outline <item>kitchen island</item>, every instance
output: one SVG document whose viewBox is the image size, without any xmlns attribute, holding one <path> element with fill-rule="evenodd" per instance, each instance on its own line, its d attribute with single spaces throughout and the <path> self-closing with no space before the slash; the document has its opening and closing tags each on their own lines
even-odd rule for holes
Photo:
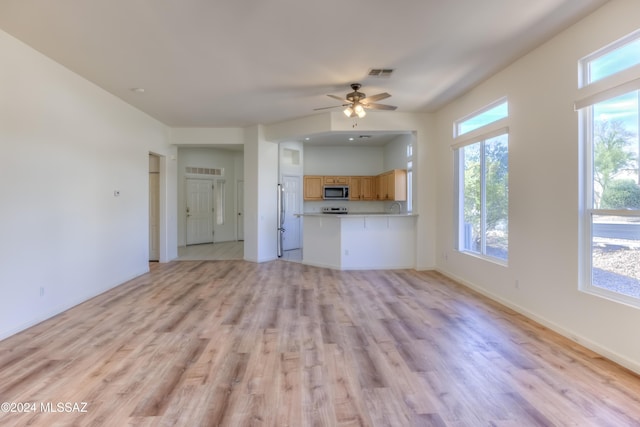
<svg viewBox="0 0 640 427">
<path fill-rule="evenodd" d="M 417 214 L 358 213 L 336 214 L 307 213 L 303 215 L 303 239 L 302 262 L 310 265 L 345 270 L 376 269 L 394 269 L 415 268 L 415 248 L 416 244 L 415 225 Z"/>
</svg>

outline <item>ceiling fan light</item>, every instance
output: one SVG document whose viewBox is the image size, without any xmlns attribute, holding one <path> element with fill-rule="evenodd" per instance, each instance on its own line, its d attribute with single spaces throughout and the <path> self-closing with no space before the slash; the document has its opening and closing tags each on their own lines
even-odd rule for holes
<svg viewBox="0 0 640 427">
<path fill-rule="evenodd" d="M 348 117 L 352 117 L 354 113 L 354 112 L 353 108 L 349 106 L 343 111 L 346 116 Z"/>
<path fill-rule="evenodd" d="M 355 114 L 357 114 L 359 118 L 363 118 L 366 114 L 366 113 L 362 105 L 358 104 L 357 104 L 354 109 Z"/>
</svg>

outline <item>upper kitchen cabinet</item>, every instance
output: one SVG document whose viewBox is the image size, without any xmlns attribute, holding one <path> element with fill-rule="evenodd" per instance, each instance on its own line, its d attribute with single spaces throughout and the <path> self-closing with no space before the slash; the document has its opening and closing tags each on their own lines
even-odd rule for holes
<svg viewBox="0 0 640 427">
<path fill-rule="evenodd" d="M 376 195 L 376 200 L 402 201 L 406 201 L 407 195 L 407 174 L 405 169 L 394 169 L 377 176 Z"/>
<path fill-rule="evenodd" d="M 321 176 L 309 175 L 305 175 L 303 181 L 303 196 L 304 200 L 323 200 L 323 183 L 325 177 Z"/>
<path fill-rule="evenodd" d="M 304 201 L 318 201 L 323 200 L 323 188 L 326 186 L 348 186 L 350 195 L 349 200 L 356 201 L 366 201 L 370 200 L 389 201 L 406 201 L 407 195 L 407 174 L 405 169 L 395 169 L 376 176 L 336 176 L 304 175 Z"/>
<path fill-rule="evenodd" d="M 349 186 L 350 182 L 350 177 L 346 176 L 324 176 L 324 185 L 342 185 Z"/>
<path fill-rule="evenodd" d="M 369 176 L 352 176 L 350 179 L 350 200 L 375 200 L 374 182 L 377 177 Z"/>
</svg>

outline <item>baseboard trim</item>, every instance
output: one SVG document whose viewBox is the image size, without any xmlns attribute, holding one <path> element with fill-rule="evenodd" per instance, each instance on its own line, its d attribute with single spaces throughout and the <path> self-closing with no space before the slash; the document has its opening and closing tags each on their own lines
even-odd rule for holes
<svg viewBox="0 0 640 427">
<path fill-rule="evenodd" d="M 635 373 L 640 375 L 640 363 L 636 362 L 608 349 L 589 339 L 552 321 L 513 302 L 503 298 L 469 281 L 448 272 L 435 268 L 434 270 L 446 277 L 485 296 L 490 299 L 512 309 L 517 312 L 559 334 L 568 339 L 593 351 L 615 363 Z"/>
<path fill-rule="evenodd" d="M 150 271 L 148 267 L 142 271 L 128 277 L 116 284 L 108 286 L 104 288 L 96 290 L 96 293 L 91 293 L 77 299 L 72 300 L 68 303 L 57 307 L 31 319 L 13 328 L 4 331 L 0 331 L 0 341 L 1 341 L 50 319 L 60 314 L 92 299 L 100 295 L 126 283 Z"/>
</svg>

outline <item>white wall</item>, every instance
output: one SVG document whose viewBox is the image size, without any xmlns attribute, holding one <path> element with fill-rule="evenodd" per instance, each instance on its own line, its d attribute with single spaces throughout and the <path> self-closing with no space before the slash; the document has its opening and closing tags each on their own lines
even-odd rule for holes
<svg viewBox="0 0 640 427">
<path fill-rule="evenodd" d="M 443 109 L 437 113 L 438 239 L 438 269 L 504 302 L 570 337 L 635 370 L 640 372 L 640 342 L 637 338 L 637 327 L 640 323 L 640 310 L 616 303 L 578 291 L 579 159 L 578 116 L 572 107 L 577 97 L 577 63 L 580 58 L 640 27 L 640 1 L 621 0 L 611 2 Z M 509 170 L 510 215 L 509 232 L 509 266 L 505 267 L 454 251 L 454 229 L 455 225 L 452 136 L 452 122 L 505 95 L 509 101 Z"/>
<path fill-rule="evenodd" d="M 298 176 L 304 176 L 304 146 L 302 142 L 289 141 L 279 143 L 279 161 L 278 159 L 279 174 L 280 178 L 285 175 Z"/>
<path fill-rule="evenodd" d="M 175 127 L 170 129 L 171 141 L 173 144 L 187 146 L 215 146 L 222 147 L 226 145 L 244 145 L 244 128 L 211 128 Z"/>
<path fill-rule="evenodd" d="M 398 136 L 384 146 L 384 171 L 395 169 L 407 169 L 407 148 L 411 143 L 416 150 L 415 137 L 412 133 Z M 413 185 L 408 185 L 407 191 L 411 190 L 411 196 L 415 197 L 415 178 L 417 175 L 417 159 L 414 155 L 413 164 L 413 176 L 411 177 Z M 408 210 L 407 201 L 400 202 L 402 212 L 406 212 Z M 393 202 L 385 202 L 384 211 L 388 211 L 392 206 Z M 425 184 L 425 195 L 428 190 Z M 407 179 L 410 179 L 409 174 L 407 174 Z"/>
<path fill-rule="evenodd" d="M 198 147 L 179 147 L 178 152 L 178 244 L 183 247 L 186 243 L 186 184 L 185 167 L 224 168 L 224 176 L 208 178 L 225 179 L 225 224 L 215 226 L 215 242 L 231 241 L 236 240 L 236 223 L 237 219 L 236 210 L 236 185 L 238 179 L 243 180 L 243 169 L 238 170 L 238 166 L 243 164 L 243 152 L 220 148 Z"/>
<path fill-rule="evenodd" d="M 0 338 L 10 335 L 147 271 L 148 265 L 148 153 L 161 154 L 161 174 L 165 177 L 161 184 L 162 260 L 174 258 L 176 245 L 175 214 L 175 150 L 168 146 L 168 128 L 4 33 L 0 31 L 0 68 L 2 72 L 0 85 L 0 201 Z M 120 192 L 119 197 L 113 197 L 116 190 Z"/>
<path fill-rule="evenodd" d="M 264 140 L 264 128 L 259 125 L 245 129 L 244 155 L 245 187 L 245 259 L 256 262 L 262 262 L 277 259 L 277 194 L 278 172 L 278 144 Z"/>
<path fill-rule="evenodd" d="M 312 144 L 306 144 L 304 152 L 304 175 L 345 175 L 349 176 L 358 175 L 376 175 L 383 172 L 383 161 L 384 149 L 380 146 L 357 146 L 353 147 L 341 146 L 315 146 Z"/>
<path fill-rule="evenodd" d="M 383 164 L 384 171 L 395 169 L 407 169 L 407 147 L 410 143 L 415 145 L 415 138 L 413 134 L 406 134 L 404 135 L 400 135 L 395 138 L 384 146 L 383 157 Z"/>
<path fill-rule="evenodd" d="M 406 148 L 409 143 L 415 144 L 415 136 L 409 133 L 398 136 L 383 146 L 372 146 L 365 143 L 352 146 L 315 146 L 311 144 L 305 144 L 304 157 L 304 175 L 345 175 L 349 176 L 360 175 L 376 175 L 392 169 L 406 169 L 407 163 Z"/>
</svg>

